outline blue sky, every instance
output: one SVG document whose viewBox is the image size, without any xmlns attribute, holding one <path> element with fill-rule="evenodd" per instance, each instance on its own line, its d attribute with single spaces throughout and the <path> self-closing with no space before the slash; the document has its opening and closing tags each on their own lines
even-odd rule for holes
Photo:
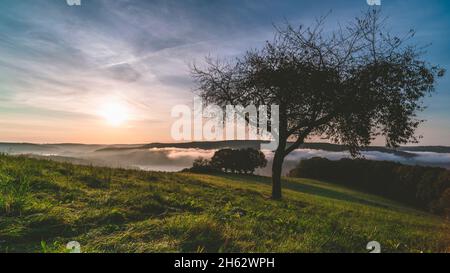
<svg viewBox="0 0 450 273">
<path fill-rule="evenodd" d="M 68 6 L 65 0 L 1 0 L 0 5 L 0 141 L 111 143 L 140 143 L 152 141 L 170 141 L 171 109 L 175 104 L 191 104 L 193 86 L 189 74 L 189 64 L 201 62 L 204 56 L 234 57 L 240 55 L 247 49 L 257 47 L 273 35 L 273 24 L 280 24 L 287 20 L 294 24 L 310 24 L 315 18 L 331 12 L 327 26 L 331 29 L 339 22 L 344 24 L 368 8 L 366 0 L 327 1 L 247 0 L 176 0 L 171 1 L 131 0 L 82 0 L 82 6 Z M 445 67 L 450 68 L 450 3 L 446 1 L 382 0 L 382 9 L 389 18 L 389 25 L 394 32 L 406 32 L 412 28 L 417 30 L 416 43 L 431 44 L 425 59 Z M 429 107 L 422 117 L 428 120 L 418 131 L 424 136 L 421 144 L 450 145 L 450 79 L 449 74 L 439 82 L 436 94 L 425 101 Z M 127 120 L 119 125 L 102 115 L 106 112 L 121 112 Z"/>
</svg>

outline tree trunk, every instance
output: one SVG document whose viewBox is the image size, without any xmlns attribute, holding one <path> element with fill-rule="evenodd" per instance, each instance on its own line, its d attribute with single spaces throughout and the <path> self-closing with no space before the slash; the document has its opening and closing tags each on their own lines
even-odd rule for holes
<svg viewBox="0 0 450 273">
<path fill-rule="evenodd" d="M 276 151 L 275 151 L 272 168 L 272 199 L 277 200 L 281 200 L 282 198 L 282 186 L 281 184 L 282 168 L 285 157 L 285 151 L 287 143 L 287 140 L 283 137 L 284 138 L 280 138 L 279 145 Z"/>
<path fill-rule="evenodd" d="M 282 187 L 281 183 L 282 169 L 284 158 L 283 154 L 281 154 L 277 151 L 275 154 L 273 162 L 272 171 L 272 199 L 277 200 L 281 200 L 282 198 Z"/>
<path fill-rule="evenodd" d="M 285 156 L 285 151 L 287 143 L 287 122 L 285 105 L 282 103 L 280 103 L 279 129 L 278 142 L 278 146 L 275 152 L 273 161 L 272 170 L 272 200 L 282 200 L 282 186 L 281 184 L 282 168 Z"/>
</svg>

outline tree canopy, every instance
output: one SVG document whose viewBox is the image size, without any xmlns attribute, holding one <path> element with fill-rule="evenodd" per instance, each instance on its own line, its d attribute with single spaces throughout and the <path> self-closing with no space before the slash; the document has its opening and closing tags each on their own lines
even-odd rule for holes
<svg viewBox="0 0 450 273">
<path fill-rule="evenodd" d="M 250 148 L 245 149 L 241 149 L 237 150 L 229 149 L 223 149 L 216 152 L 212 158 L 210 165 L 218 169 L 226 172 L 241 173 L 249 173 L 253 174 L 257 168 L 262 168 L 267 165 L 267 161 L 264 154 L 260 151 Z"/>
</svg>

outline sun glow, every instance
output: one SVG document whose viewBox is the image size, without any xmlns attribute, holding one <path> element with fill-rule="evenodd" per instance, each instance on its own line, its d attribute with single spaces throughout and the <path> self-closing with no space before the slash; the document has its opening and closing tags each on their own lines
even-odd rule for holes
<svg viewBox="0 0 450 273">
<path fill-rule="evenodd" d="M 114 101 L 106 103 L 100 108 L 100 116 L 102 116 L 106 121 L 109 125 L 115 126 L 119 126 L 126 122 L 129 118 L 129 114 L 126 106 L 117 101 Z"/>
</svg>

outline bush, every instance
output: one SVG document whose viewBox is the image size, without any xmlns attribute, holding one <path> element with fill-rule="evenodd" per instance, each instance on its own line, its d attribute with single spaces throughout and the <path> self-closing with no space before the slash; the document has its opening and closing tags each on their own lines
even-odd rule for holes
<svg viewBox="0 0 450 273">
<path fill-rule="evenodd" d="M 337 161 L 333 161 L 323 158 L 314 158 L 301 161 L 298 166 L 289 173 L 289 176 L 326 180 L 335 183 L 355 188 L 395 200 L 422 209 L 435 213 L 448 216 L 450 206 L 449 202 L 450 198 L 450 171 L 442 168 L 403 165 L 398 163 L 383 161 L 373 161 L 361 159 L 342 159 Z"/>
<path fill-rule="evenodd" d="M 204 173 L 223 172 L 242 173 L 249 174 L 253 174 L 257 168 L 261 168 L 267 166 L 267 161 L 264 154 L 260 151 L 253 149 L 249 148 L 247 149 L 234 150 L 232 149 L 224 149 L 217 151 L 214 155 L 211 160 L 200 158 L 196 159 L 193 164 L 193 167 L 183 171 L 197 172 Z"/>
<path fill-rule="evenodd" d="M 228 149 L 224 149 L 217 151 L 211 160 L 211 165 L 217 169 L 221 170 L 225 172 L 253 174 L 257 168 L 261 168 L 267 166 L 267 161 L 264 154 L 260 151 L 250 148 L 245 149 L 236 150 Z"/>
<path fill-rule="evenodd" d="M 214 167 L 212 166 L 210 161 L 206 159 L 200 157 L 193 162 L 193 167 L 187 170 L 191 172 L 202 173 L 211 173 L 218 172 L 218 170 Z"/>
</svg>

